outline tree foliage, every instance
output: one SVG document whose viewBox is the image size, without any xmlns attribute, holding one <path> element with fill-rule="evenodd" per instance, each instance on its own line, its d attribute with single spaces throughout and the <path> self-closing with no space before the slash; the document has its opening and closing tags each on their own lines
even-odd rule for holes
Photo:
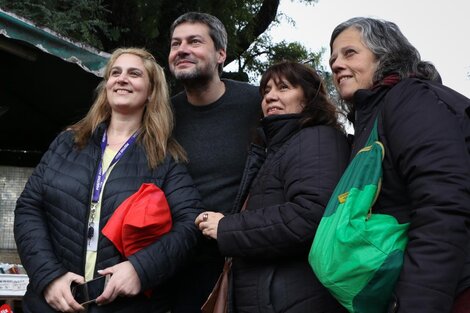
<svg viewBox="0 0 470 313">
<path fill-rule="evenodd" d="M 190 1 L 158 0 L 32 0 L 25 1 L 8 0 L 0 0 L 0 8 L 10 11 L 33 21 L 39 26 L 47 27 L 61 34 L 111 53 L 117 47 L 129 46 L 144 47 L 150 50 L 160 64 L 166 65 L 170 41 L 169 30 L 172 23 L 177 17 L 186 12 L 193 11 L 207 12 L 216 16 L 224 23 L 228 34 L 227 64 L 235 60 L 237 64 L 237 71 L 232 73 L 224 73 L 225 76 L 241 80 L 249 80 L 257 84 L 262 73 L 272 64 L 282 60 L 292 60 L 307 63 L 318 70 L 325 80 L 329 93 L 335 98 L 336 92 L 331 79 L 331 75 L 321 64 L 320 60 L 324 51 L 312 52 L 300 43 L 282 41 L 275 44 L 267 30 L 283 21 L 295 25 L 295 21 L 278 10 L 281 0 L 194 0 Z M 170 84 L 174 93 L 182 87 L 170 78 Z M 308 5 L 314 5 L 319 0 L 292 0 Z"/>
<path fill-rule="evenodd" d="M 161 64 L 166 64 L 169 50 L 169 29 L 173 21 L 184 12 L 193 11 L 208 12 L 218 17 L 226 26 L 229 38 L 226 65 L 236 59 L 240 64 L 239 69 L 253 77 L 260 73 L 272 62 L 286 58 L 299 60 L 318 59 L 320 53 L 312 53 L 300 44 L 283 42 L 275 44 L 265 32 L 269 27 L 278 23 L 281 17 L 294 22 L 277 11 L 281 0 L 195 0 L 191 1 L 157 0 L 33 0 L 26 1 L 8 0 L 0 0 L 0 7 L 32 20 L 40 26 L 46 26 L 64 35 L 109 52 L 120 46 L 134 46 L 145 47 L 150 50 Z M 308 5 L 314 4 L 319 0 L 295 0 Z"/>
<path fill-rule="evenodd" d="M 86 43 L 100 49 L 104 49 L 101 38 L 96 34 L 101 34 L 109 38 L 109 40 L 116 40 L 119 38 L 117 28 L 112 26 L 112 24 L 106 20 L 106 16 L 109 12 L 103 3 L 103 0 L 95 0 L 91 1 L 85 0 L 31 0 L 27 1 L 5 0 L 0 0 L 0 7 L 13 12 L 20 16 L 33 21 L 39 26 L 47 27 L 61 34 Z"/>
<path fill-rule="evenodd" d="M 298 42 L 290 42 L 282 41 L 278 43 L 273 43 L 271 37 L 267 34 L 263 34 L 254 42 L 250 48 L 240 55 L 237 61 L 238 67 L 238 72 L 245 72 L 249 74 L 250 80 L 255 80 L 266 71 L 267 68 L 273 64 L 285 60 L 296 61 L 304 63 L 307 63 L 315 68 L 319 68 L 323 50 L 319 52 L 313 52 L 308 49 Z"/>
</svg>

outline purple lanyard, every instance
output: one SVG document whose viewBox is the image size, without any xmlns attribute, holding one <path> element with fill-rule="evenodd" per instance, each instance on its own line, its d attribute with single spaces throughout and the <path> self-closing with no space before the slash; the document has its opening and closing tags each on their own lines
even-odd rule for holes
<svg viewBox="0 0 470 313">
<path fill-rule="evenodd" d="M 103 174 L 103 160 L 104 154 L 107 144 L 107 134 L 106 129 L 102 138 L 101 145 L 101 149 L 102 153 L 101 158 L 98 169 L 95 179 L 92 198 L 92 203 L 95 204 L 99 202 L 99 198 L 107 172 L 115 163 L 119 161 L 122 156 L 129 146 L 134 143 L 139 133 L 138 129 L 125 143 L 114 157 L 107 169 Z"/>
</svg>

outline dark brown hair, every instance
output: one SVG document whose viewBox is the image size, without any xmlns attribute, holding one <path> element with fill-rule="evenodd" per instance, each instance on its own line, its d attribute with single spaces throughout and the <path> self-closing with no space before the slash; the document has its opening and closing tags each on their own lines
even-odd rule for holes
<svg viewBox="0 0 470 313">
<path fill-rule="evenodd" d="M 342 125 L 338 122 L 338 110 L 329 97 L 322 79 L 313 68 L 307 65 L 296 62 L 288 61 L 283 61 L 268 68 L 261 78 L 259 90 L 262 96 L 264 96 L 264 91 L 269 80 L 273 79 L 276 83 L 282 79 L 286 80 L 295 87 L 300 86 L 303 91 L 306 102 L 305 106 L 301 113 L 303 117 L 301 120 L 302 127 L 317 125 L 325 125 L 334 127 L 343 131 Z"/>
</svg>

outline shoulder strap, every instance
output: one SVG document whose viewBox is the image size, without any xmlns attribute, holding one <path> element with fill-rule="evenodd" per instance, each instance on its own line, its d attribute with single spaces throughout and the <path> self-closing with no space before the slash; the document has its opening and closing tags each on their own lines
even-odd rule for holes
<svg viewBox="0 0 470 313">
<path fill-rule="evenodd" d="M 366 146 L 368 146 L 372 144 L 378 140 L 378 120 L 381 113 L 381 109 L 378 113 L 377 117 L 375 119 L 371 132 L 365 145 Z"/>
<path fill-rule="evenodd" d="M 358 154 L 362 152 L 370 150 L 371 145 L 372 145 L 376 142 L 377 142 L 382 146 L 382 150 L 384 150 L 382 145 L 379 140 L 378 131 L 378 122 L 380 114 L 380 111 L 375 119 L 368 138 L 367 140 L 361 149 L 357 151 L 357 152 L 354 156 L 354 158 Z"/>
</svg>

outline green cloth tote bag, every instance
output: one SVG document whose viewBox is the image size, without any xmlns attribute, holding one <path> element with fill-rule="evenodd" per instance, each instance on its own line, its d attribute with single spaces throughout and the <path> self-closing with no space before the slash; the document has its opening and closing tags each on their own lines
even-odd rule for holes
<svg viewBox="0 0 470 313">
<path fill-rule="evenodd" d="M 382 175 L 382 162 L 384 155 L 384 147 L 378 140 L 376 119 L 372 131 L 364 148 L 359 151 L 347 168 L 334 191 L 319 225 L 309 255 L 309 262 L 317 277 L 330 292 L 349 312 L 360 313 L 378 313 L 385 312 L 403 263 L 403 256 L 407 241 L 407 232 L 408 224 L 399 224 L 395 218 L 390 215 L 373 213 L 373 205 L 379 194 Z"/>
</svg>

